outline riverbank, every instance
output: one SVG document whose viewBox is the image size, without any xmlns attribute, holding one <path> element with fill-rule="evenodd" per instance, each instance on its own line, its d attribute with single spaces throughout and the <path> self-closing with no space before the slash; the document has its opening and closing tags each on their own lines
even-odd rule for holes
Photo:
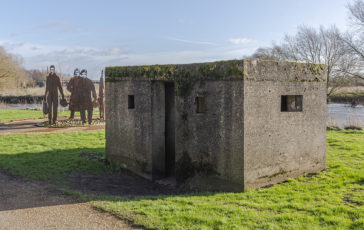
<svg viewBox="0 0 364 230">
<path fill-rule="evenodd" d="M 23 96 L 0 96 L 0 103 L 9 104 L 40 104 L 44 100 L 44 96 L 36 96 L 27 95 Z"/>
<path fill-rule="evenodd" d="M 32 87 L 34 88 L 10 89 L 6 90 L 6 89 L 1 90 L 0 95 L 0 103 L 11 104 L 25 104 L 40 103 L 44 100 L 44 95 L 45 87 Z M 331 95 L 328 99 L 328 103 L 351 104 L 354 100 L 358 104 L 364 105 L 364 87 L 349 87 L 341 89 L 337 92 Z M 63 91 L 67 99 L 71 95 L 66 89 L 66 87 L 63 87 Z M 96 83 L 95 86 L 96 92 L 98 92 L 98 86 Z"/>
<path fill-rule="evenodd" d="M 358 105 L 355 107 L 353 107 L 349 104 L 331 103 L 327 105 L 327 127 L 336 127 L 340 129 L 344 129 L 346 127 L 359 127 L 364 128 L 364 105 Z M 9 114 L 9 116 L 7 117 L 20 116 L 25 118 L 31 114 L 34 114 L 36 118 L 43 116 L 42 109 L 42 104 L 5 104 L 0 103 L 0 108 L 2 114 Z M 68 108 L 60 106 L 58 107 L 60 114 L 66 112 L 68 116 L 69 113 Z M 98 109 L 95 107 L 94 114 L 98 114 Z"/>
<path fill-rule="evenodd" d="M 33 97 L 44 96 L 45 91 L 45 87 L 29 87 L 27 88 L 15 88 L 5 89 L 1 89 L 0 94 L 0 96 L 5 97 L 5 96 L 18 97 L 22 97 L 26 96 Z M 69 94 L 69 93 L 64 85 L 63 88 L 62 86 L 63 90 L 66 96 L 70 95 Z"/>
<path fill-rule="evenodd" d="M 351 104 L 355 103 L 355 105 L 364 105 L 364 91 L 360 91 L 362 92 L 343 92 L 332 95 L 329 98 L 329 103 L 334 103 L 347 104 Z"/>
<path fill-rule="evenodd" d="M 45 87 L 32 87 L 28 88 L 24 88 L 6 89 L 2 89 L 0 92 L 0 103 L 9 104 L 41 104 L 44 99 Z M 63 91 L 66 98 L 69 98 L 70 94 L 67 90 L 66 87 L 63 87 Z"/>
<path fill-rule="evenodd" d="M 1 89 L 0 92 L 0 103 L 7 104 L 38 104 L 42 103 L 44 99 L 45 87 L 31 87 L 29 88 Z M 71 93 L 65 88 L 67 87 L 63 86 L 63 91 L 65 96 L 68 101 Z M 99 91 L 99 86 L 98 84 L 94 84 L 97 95 Z"/>
<path fill-rule="evenodd" d="M 26 88 L 16 88 L 4 89 L 0 89 L 0 96 L 3 97 L 7 97 L 5 96 L 12 97 L 24 97 L 26 96 L 31 97 L 35 97 L 44 96 L 45 91 L 45 87 L 30 87 Z M 63 86 L 63 91 L 65 95 L 65 96 L 69 96 L 70 94 L 66 88 L 66 86 Z M 99 86 L 98 84 L 94 84 L 96 92 L 98 93 Z"/>
</svg>

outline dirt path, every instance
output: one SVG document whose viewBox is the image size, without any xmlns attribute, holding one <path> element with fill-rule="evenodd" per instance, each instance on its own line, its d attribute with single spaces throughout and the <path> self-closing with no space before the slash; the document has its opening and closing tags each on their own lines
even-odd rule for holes
<svg viewBox="0 0 364 230">
<path fill-rule="evenodd" d="M 87 125 L 83 127 L 75 127 L 57 128 L 39 127 L 35 125 L 45 121 L 47 120 L 43 119 L 23 119 L 21 120 L 16 120 L 9 122 L 7 122 L 0 124 L 0 134 L 5 134 L 26 133 L 48 132 L 63 132 L 82 131 L 86 131 L 104 129 L 105 125 L 104 124 L 88 126 Z M 67 117 L 60 117 L 59 120 L 63 120 L 67 119 Z"/>
<path fill-rule="evenodd" d="M 16 230 L 24 229 L 28 230 L 39 229 L 118 229 L 132 229 L 128 224 L 113 216 L 93 209 L 89 203 L 79 203 L 75 200 L 59 193 L 54 186 L 35 181 L 25 180 L 21 178 L 10 176 L 5 173 L 0 171 L 0 230 Z"/>
</svg>

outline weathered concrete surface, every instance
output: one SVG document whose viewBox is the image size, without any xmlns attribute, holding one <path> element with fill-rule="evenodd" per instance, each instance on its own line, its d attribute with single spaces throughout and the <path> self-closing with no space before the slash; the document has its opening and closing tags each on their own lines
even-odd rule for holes
<svg viewBox="0 0 364 230">
<path fill-rule="evenodd" d="M 244 61 L 244 71 L 247 76 L 244 83 L 244 189 L 260 187 L 282 181 L 289 177 L 296 177 L 306 172 L 312 172 L 324 169 L 326 165 L 326 78 L 323 65 L 288 62 L 256 61 Z M 303 112 L 281 112 L 281 95 L 303 95 Z"/>
<path fill-rule="evenodd" d="M 296 177 L 306 172 L 312 172 L 325 169 L 326 141 L 326 82 L 299 82 L 245 81 L 244 100 L 244 178 L 245 184 L 244 189 L 259 187 L 279 182 L 289 177 Z M 281 95 L 303 95 L 303 112 L 281 112 L 280 107 L 281 99 Z"/>
<path fill-rule="evenodd" d="M 288 177 L 295 177 L 305 172 L 311 172 L 325 168 L 326 81 L 324 73 L 324 66 L 315 64 L 248 60 L 183 65 L 112 67 L 106 69 L 106 97 L 107 123 L 106 127 L 107 149 L 107 158 L 149 179 L 156 179 L 162 177 L 166 169 L 166 147 L 171 138 L 166 138 L 166 101 L 165 84 L 172 81 L 175 85 L 175 165 L 175 173 L 178 184 L 193 188 L 232 191 L 240 191 L 281 181 Z M 303 95 L 303 112 L 281 112 L 281 95 Z M 206 113 L 196 113 L 196 97 L 205 97 Z M 127 95 L 135 95 L 135 109 L 127 109 Z M 174 127 L 167 127 L 169 134 Z"/>
<path fill-rule="evenodd" d="M 164 165 L 165 155 L 165 138 L 164 134 L 165 130 L 165 114 L 164 83 L 160 81 L 137 81 L 135 82 L 127 81 L 112 83 L 106 82 L 106 120 L 109 121 L 106 125 L 106 143 L 107 159 L 128 169 L 148 179 L 158 179 L 164 177 L 165 163 Z M 134 95 L 135 108 L 128 109 L 128 95 Z"/>
<path fill-rule="evenodd" d="M 177 180 L 181 182 L 187 182 L 189 186 L 209 189 L 242 190 L 243 186 L 244 173 L 243 169 L 244 131 L 244 110 L 243 112 L 244 85 L 244 81 L 199 81 L 194 84 L 190 92 L 185 96 L 181 97 L 177 97 L 176 158 L 176 170 Z M 196 113 L 195 97 L 204 97 L 206 104 L 206 113 Z M 189 174 L 192 178 L 185 178 Z"/>
<path fill-rule="evenodd" d="M 152 151 L 153 147 L 152 138 L 152 92 L 151 81 L 139 81 L 135 82 L 123 81 L 114 83 L 106 82 L 106 123 L 106 158 L 113 162 L 131 170 L 147 178 L 152 179 Z M 134 95 L 135 105 L 135 109 L 128 109 L 128 95 Z"/>
<path fill-rule="evenodd" d="M 263 60 L 243 60 L 244 70 L 245 75 L 244 80 L 257 81 L 277 81 L 281 82 L 306 81 L 310 82 L 317 81 L 326 81 L 325 66 L 321 64 L 308 63 L 290 62 L 271 61 Z"/>
</svg>

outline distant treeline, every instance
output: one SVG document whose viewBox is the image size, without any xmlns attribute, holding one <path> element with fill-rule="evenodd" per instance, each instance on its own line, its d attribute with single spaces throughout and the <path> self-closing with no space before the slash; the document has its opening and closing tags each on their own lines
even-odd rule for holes
<svg viewBox="0 0 364 230">
<path fill-rule="evenodd" d="M 6 90 L 14 88 L 22 88 L 31 87 L 35 86 L 37 82 L 45 81 L 48 71 L 46 70 L 37 70 L 33 69 L 31 70 L 27 70 L 23 67 L 21 58 L 18 57 L 6 52 L 4 48 L 0 46 L 0 90 Z M 69 80 L 71 76 L 70 74 L 66 74 L 58 72 L 57 74 L 60 76 L 63 81 Z"/>
</svg>

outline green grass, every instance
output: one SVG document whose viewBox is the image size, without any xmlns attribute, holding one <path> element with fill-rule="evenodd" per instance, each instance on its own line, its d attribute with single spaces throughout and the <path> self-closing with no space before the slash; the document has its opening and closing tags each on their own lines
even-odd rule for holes
<svg viewBox="0 0 364 230">
<path fill-rule="evenodd" d="M 104 131 L 92 131 L 90 132 L 49 133 L 47 133 L 0 135 L 0 168 L 4 169 L 12 174 L 23 176 L 34 179 L 49 181 L 62 184 L 69 173 L 75 172 L 98 173 L 113 172 L 114 169 L 110 166 L 106 166 L 103 162 L 96 160 L 91 160 L 78 156 L 83 153 L 98 155 L 103 157 L 105 153 L 105 142 Z"/>
<path fill-rule="evenodd" d="M 364 131 L 327 131 L 327 170 L 314 175 L 306 175 L 269 188 L 251 190 L 244 193 L 202 193 L 185 195 L 169 196 L 141 197 L 131 200 L 119 197 L 87 196 L 78 192 L 69 192 L 83 198 L 93 199 L 92 203 L 98 208 L 112 213 L 137 225 L 141 225 L 148 228 L 165 229 L 314 229 L 364 229 L 364 135 Z M 80 153 L 104 154 L 105 139 L 103 131 L 91 131 L 93 132 L 63 133 L 22 134 L 0 135 L 0 167 L 13 174 L 63 184 L 69 172 L 111 173 L 115 169 L 98 161 L 79 157 Z"/>
<path fill-rule="evenodd" d="M 43 111 L 35 110 L 25 110 L 7 109 L 0 109 L 0 122 L 4 122 L 13 120 L 29 118 L 41 118 L 45 117 L 42 112 Z"/>
<path fill-rule="evenodd" d="M 47 119 L 48 115 L 44 115 L 42 111 L 38 110 L 29 110 L 9 109 L 0 109 L 0 122 L 6 122 L 19 119 L 34 118 L 36 119 L 41 118 Z M 66 111 L 60 111 L 58 112 L 58 116 L 67 116 L 71 115 L 69 110 L 64 110 Z M 94 110 L 94 114 L 97 115 L 99 114 L 99 110 Z M 79 115 L 79 112 L 76 112 L 75 116 Z"/>
<path fill-rule="evenodd" d="M 42 111 L 38 110 L 28 110 L 8 109 L 0 109 L 0 122 L 5 122 L 19 119 L 32 118 L 38 119 L 39 118 L 47 118 L 48 115 L 44 115 Z M 69 111 L 59 111 L 58 116 L 69 116 Z"/>
<path fill-rule="evenodd" d="M 285 183 L 276 185 L 267 189 L 257 189 L 242 193 L 211 193 L 177 196 L 163 196 L 126 201 L 95 201 L 94 204 L 99 208 L 131 221 L 136 224 L 150 228 L 165 229 L 292 229 L 364 229 L 364 148 L 364 132 L 356 131 L 343 131 L 337 132 L 329 131 L 327 135 L 327 170 L 316 175 L 306 175 L 296 179 L 291 179 Z"/>
</svg>

